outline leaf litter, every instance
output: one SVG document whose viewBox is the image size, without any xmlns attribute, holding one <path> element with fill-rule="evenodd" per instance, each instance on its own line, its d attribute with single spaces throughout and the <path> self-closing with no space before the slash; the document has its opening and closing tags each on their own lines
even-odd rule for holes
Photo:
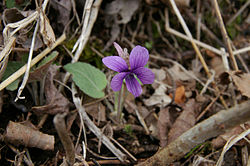
<svg viewBox="0 0 250 166">
<path fill-rule="evenodd" d="M 65 132 L 69 135 L 69 145 L 75 145 L 77 155 L 84 154 L 75 160 L 75 164 L 93 165 L 97 163 L 101 164 L 134 165 L 154 155 L 159 148 L 169 147 L 185 133 L 201 122 L 224 109 L 222 100 L 229 107 L 236 107 L 250 98 L 248 69 L 249 59 L 249 40 L 245 40 L 249 36 L 246 26 L 249 21 L 249 14 L 244 9 L 230 25 L 225 25 L 236 51 L 242 51 L 235 56 L 240 70 L 236 71 L 231 68 L 232 61 L 226 56 L 231 65 L 225 66 L 223 58 L 218 53 L 217 45 L 223 46 L 222 35 L 217 24 L 217 20 L 209 2 L 198 1 L 192 4 L 187 0 L 176 1 L 182 16 L 188 24 L 196 44 L 209 68 L 216 72 L 213 78 L 206 76 L 204 70 L 204 63 L 198 61 L 191 43 L 181 38 L 191 38 L 179 33 L 183 31 L 169 1 L 160 0 L 150 1 L 131 0 L 91 1 L 80 2 L 76 1 L 51 0 L 49 3 L 50 7 L 36 16 L 39 21 L 39 32 L 36 36 L 34 51 L 35 56 L 55 43 L 62 32 L 67 32 L 67 40 L 60 46 L 56 48 L 58 56 L 50 56 L 30 71 L 29 81 L 24 90 L 25 96 L 31 101 L 27 108 L 33 108 L 27 112 L 21 112 L 11 106 L 6 91 L 15 91 L 19 85 L 20 78 L 16 78 L 15 86 L 1 91 L 2 107 L 0 118 L 3 122 L 1 128 L 6 129 L 2 139 L 18 149 L 14 152 L 19 155 L 18 151 L 31 151 L 30 155 L 38 165 L 48 165 L 66 162 L 64 158 L 71 154 L 60 141 L 55 143 L 55 139 L 62 140 L 57 135 L 52 119 L 53 117 L 64 113 L 66 124 Z M 142 93 L 139 97 L 135 98 L 124 89 L 120 103 L 116 96 L 110 88 L 110 82 L 105 79 L 109 80 L 115 75 L 102 66 L 101 57 L 114 55 L 113 41 L 119 43 L 130 52 L 135 46 L 140 45 L 149 49 L 150 57 L 147 67 L 155 73 L 155 82 L 151 85 L 142 86 Z M 190 157 L 178 160 L 173 164 L 214 164 L 218 158 L 213 152 L 213 148 L 220 150 L 231 138 L 249 129 L 248 121 L 243 124 L 237 125 L 212 139 L 204 140 L 209 142 L 213 146 L 207 148 L 204 143 L 189 151 Z M 22 63 L 31 46 L 31 41 L 35 23 L 25 25 L 20 24 L 21 29 L 15 33 L 16 43 L 12 45 L 8 59 L 5 63 Z M 22 2 L 15 7 L 8 9 L 1 3 L 2 20 L 1 31 L 8 24 L 26 19 L 37 11 L 35 4 Z M 241 1 L 230 4 L 226 2 L 220 3 L 221 13 L 226 24 L 247 2 Z M 77 67 L 72 71 L 66 68 L 66 63 L 70 67 L 71 58 L 75 55 L 71 51 L 76 41 L 82 41 L 83 37 L 88 43 L 78 43 L 85 51 L 77 54 L 82 55 L 77 63 L 84 63 L 91 67 Z M 83 123 L 82 118 L 72 101 L 74 97 L 80 97 L 84 109 L 92 123 Z M 15 155 L 10 154 L 6 155 L 5 151 L 14 148 L 1 141 L 1 147 L 6 150 L 1 152 L 1 156 L 8 156 L 0 159 L 1 164 L 10 164 L 8 158 L 15 161 Z M 94 128 L 103 129 L 97 134 L 107 136 L 115 146 L 101 146 L 104 142 L 102 137 L 96 137 L 95 130 L 86 124 L 94 124 Z M 234 161 L 229 157 L 224 157 L 225 163 L 236 162 L 241 162 L 241 154 L 233 153 Z M 243 146 L 249 143 L 247 135 L 244 140 L 239 141 L 234 148 L 241 151 Z M 127 156 L 123 163 L 118 159 L 113 157 L 116 150 L 122 150 L 122 156 Z M 1 72 L 5 70 L 4 80 L 22 65 L 16 65 L 13 71 L 3 67 Z M 35 156 L 41 152 L 33 149 L 50 150 L 50 154 L 40 158 Z M 121 122 L 117 122 L 115 115 L 119 104 L 122 111 Z M 72 97 L 72 83 L 77 85 L 77 95 Z M 195 16 L 196 23 L 189 24 L 189 16 Z M 81 30 L 88 32 L 92 34 L 78 37 Z M 6 39 L 2 40 L 1 50 L 5 47 Z M 70 79 L 66 78 L 66 71 L 72 74 Z M 28 162 L 20 157 L 17 162 Z M 89 80 L 83 78 L 87 75 L 91 76 Z M 224 126 L 220 125 L 219 129 L 224 131 Z M 89 82 L 94 82 L 93 87 L 89 86 Z M 10 28 L 10 34 L 16 28 Z M 170 157 L 161 157 L 159 163 L 162 159 Z M 206 44 L 212 47 L 207 49 Z M 7 0 L 8 6 L 11 0 Z M 182 148 L 180 144 L 178 149 Z"/>
</svg>

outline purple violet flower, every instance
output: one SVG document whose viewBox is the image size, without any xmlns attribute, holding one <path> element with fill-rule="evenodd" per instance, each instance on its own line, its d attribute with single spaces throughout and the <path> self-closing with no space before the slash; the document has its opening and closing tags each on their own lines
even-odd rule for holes
<svg viewBox="0 0 250 166">
<path fill-rule="evenodd" d="M 142 88 L 138 81 L 136 80 L 135 75 L 136 75 L 139 80 L 144 84 L 152 84 L 154 81 L 154 77 L 155 79 L 154 73 L 149 69 L 144 67 L 147 63 L 149 58 L 149 54 L 147 49 L 144 47 L 138 46 L 134 47 L 129 55 L 128 54 L 126 49 L 123 50 L 118 44 L 114 42 L 114 45 L 119 55 L 120 56 L 112 56 L 106 57 L 102 59 L 103 63 L 109 68 L 117 72 L 119 72 L 118 74 L 114 76 L 111 82 L 111 87 L 114 91 L 118 91 L 121 89 L 124 78 L 125 80 L 128 91 L 132 93 L 135 97 L 138 97 L 142 92 Z"/>
</svg>

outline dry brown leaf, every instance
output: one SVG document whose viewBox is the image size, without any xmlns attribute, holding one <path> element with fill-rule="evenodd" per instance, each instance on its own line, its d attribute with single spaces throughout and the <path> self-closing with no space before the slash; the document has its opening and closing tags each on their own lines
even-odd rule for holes
<svg viewBox="0 0 250 166">
<path fill-rule="evenodd" d="M 100 103 L 94 103 L 96 104 L 89 105 L 85 107 L 85 111 L 95 119 L 98 120 L 102 121 L 106 121 L 106 116 L 105 107 L 102 103 L 98 102 Z"/>
<path fill-rule="evenodd" d="M 70 0 L 52 0 L 50 1 L 51 6 L 55 9 L 57 14 L 56 17 L 56 23 L 57 27 L 59 24 L 58 30 L 59 28 L 60 32 L 62 32 L 66 25 L 69 23 L 71 10 L 72 9 L 72 5 Z"/>
<path fill-rule="evenodd" d="M 152 69 L 152 71 L 155 75 L 155 80 L 153 84 L 152 85 L 153 88 L 156 89 L 159 87 L 159 82 L 163 82 L 166 78 L 166 71 L 163 69 Z"/>
<path fill-rule="evenodd" d="M 34 147 L 39 148 L 45 150 L 54 150 L 54 145 L 55 141 L 54 136 L 42 133 L 39 131 L 34 129 L 33 127 L 27 126 L 23 124 L 10 121 L 7 127 L 6 132 L 4 138 L 4 140 L 15 145 L 23 145 L 27 147 Z"/>
<path fill-rule="evenodd" d="M 250 98 L 250 86 L 249 88 L 250 82 L 250 73 L 244 73 L 237 71 L 239 72 L 229 72 L 229 74 L 230 74 L 232 78 L 234 83 L 240 92 L 244 95 Z"/>
<path fill-rule="evenodd" d="M 43 38 L 43 40 L 46 45 L 50 47 L 55 41 L 55 35 L 53 30 L 49 22 L 49 20 L 46 15 L 42 12 L 41 11 L 40 18 L 40 32 Z"/>
<path fill-rule="evenodd" d="M 119 22 L 117 23 L 127 24 L 131 19 L 133 15 L 138 8 L 140 3 L 140 0 L 115 0 L 110 3 L 107 4 L 105 8 L 105 13 L 109 15 L 115 15 L 116 17 L 120 16 L 122 18 L 116 22 Z"/>
<path fill-rule="evenodd" d="M 148 99 L 144 100 L 145 105 L 147 106 L 151 106 L 156 105 L 163 106 L 163 107 L 167 105 L 171 102 L 172 99 L 165 93 L 166 89 L 165 85 L 163 85 L 161 84 L 155 91 L 153 95 Z"/>
<path fill-rule="evenodd" d="M 218 148 L 219 148 L 223 147 L 226 143 L 232 136 L 236 136 L 243 132 L 244 130 L 241 126 L 237 126 L 233 128 L 227 132 L 223 134 L 212 140 L 212 142 L 211 142 L 213 147 L 217 149 Z M 236 143 L 236 145 L 243 145 L 247 143 L 243 138 L 242 140 Z M 246 130 L 250 128 L 250 122 L 248 122 L 244 124 L 244 127 Z M 250 136 L 248 136 L 248 139 L 250 139 Z"/>
<path fill-rule="evenodd" d="M 219 76 L 220 75 L 227 70 L 225 68 L 222 60 L 221 57 L 215 56 L 214 56 L 210 62 L 210 64 L 212 68 L 215 72 L 215 76 Z"/>
<path fill-rule="evenodd" d="M 195 74 L 191 71 L 186 71 L 189 73 L 190 75 L 183 71 L 182 70 L 177 64 L 175 64 L 170 68 L 168 69 L 169 71 L 172 75 L 174 79 L 174 80 L 178 81 L 179 80 L 183 81 L 187 81 L 191 79 L 194 79 L 190 76 L 191 75 L 194 75 Z"/>
<path fill-rule="evenodd" d="M 55 86 L 53 82 L 53 79 L 56 74 L 59 67 L 55 65 L 51 65 L 49 68 L 47 76 L 45 82 L 45 88 L 46 104 L 48 105 L 43 106 L 33 107 L 32 110 L 33 111 L 39 114 L 50 114 L 55 115 L 53 114 L 68 112 L 70 103 L 67 98 L 64 97 Z"/>
<path fill-rule="evenodd" d="M 180 86 L 177 88 L 176 87 L 175 96 L 175 100 L 174 98 L 175 102 L 175 103 L 180 104 L 184 103 L 186 98 L 185 97 L 185 87 L 182 85 Z M 172 95 L 170 94 L 171 99 L 172 97 Z"/>
<path fill-rule="evenodd" d="M 195 110 L 196 108 L 195 101 L 194 99 L 190 99 L 185 105 L 183 109 L 183 111 L 180 115 L 176 120 L 173 125 L 168 134 L 168 144 L 170 143 L 177 138 L 186 131 L 192 127 L 193 127 L 196 121 L 195 120 Z"/>
<path fill-rule="evenodd" d="M 167 136 L 168 132 L 172 125 L 171 118 L 170 119 L 169 108 L 171 107 L 168 107 L 163 109 L 159 112 L 159 116 L 157 124 L 158 132 L 159 133 L 160 145 L 161 147 L 165 147 L 167 144 Z"/>
</svg>

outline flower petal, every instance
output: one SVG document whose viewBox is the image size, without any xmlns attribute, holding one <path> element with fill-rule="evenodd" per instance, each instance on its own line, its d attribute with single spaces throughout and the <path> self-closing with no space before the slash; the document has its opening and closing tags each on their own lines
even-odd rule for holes
<svg viewBox="0 0 250 166">
<path fill-rule="evenodd" d="M 120 72 L 127 71 L 128 69 L 128 67 L 126 61 L 122 58 L 118 56 L 110 56 L 103 58 L 102 61 L 107 67 L 115 71 Z"/>
<path fill-rule="evenodd" d="M 126 75 L 130 74 L 127 72 L 124 72 L 120 73 L 114 76 L 111 82 L 111 87 L 113 91 L 119 91 L 120 90 L 122 86 L 123 80 L 126 76 Z"/>
<path fill-rule="evenodd" d="M 135 97 L 137 97 L 142 93 L 142 89 L 141 86 L 134 76 L 133 74 L 130 74 L 125 77 L 126 84 L 128 91 L 132 93 Z"/>
<path fill-rule="evenodd" d="M 117 51 L 119 56 L 122 57 L 123 57 L 124 51 L 123 50 L 118 43 L 114 42 L 113 45 L 114 43 L 114 47 L 115 47 Z"/>
<path fill-rule="evenodd" d="M 148 50 L 145 47 L 137 46 L 135 47 L 134 47 L 130 54 L 129 63 L 130 61 L 131 70 L 141 67 L 144 67 L 146 65 L 149 58 L 149 54 Z"/>
<path fill-rule="evenodd" d="M 152 84 L 154 82 L 155 76 L 153 72 L 149 69 L 144 67 L 140 67 L 133 71 L 134 75 L 135 73 L 136 75 L 140 80 L 143 84 Z"/>
</svg>

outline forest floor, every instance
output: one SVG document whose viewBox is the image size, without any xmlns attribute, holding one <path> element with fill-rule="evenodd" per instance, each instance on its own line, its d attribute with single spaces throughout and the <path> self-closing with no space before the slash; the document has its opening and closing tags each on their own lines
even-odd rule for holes
<svg viewBox="0 0 250 166">
<path fill-rule="evenodd" d="M 250 114 L 248 97 L 250 97 L 250 75 L 249 71 L 250 59 L 250 0 L 213 0 L 209 1 L 193 0 L 85 0 L 46 0 L 42 1 L 16 0 L 0 1 L 1 29 L 0 40 L 0 80 L 0 165 L 101 165 L 166 165 L 183 166 L 187 165 L 202 166 L 218 165 L 233 166 L 250 166 Z M 143 78 L 138 74 L 136 79 L 129 84 L 128 75 L 124 81 L 120 81 L 121 91 L 113 91 L 114 86 L 111 82 L 117 71 L 121 73 L 130 71 L 134 72 L 131 58 L 133 54 L 142 58 L 136 61 L 144 64 L 149 56 Z M 113 61 L 108 58 L 107 63 L 103 64 L 102 58 L 122 54 L 130 54 L 129 60 L 125 58 L 128 65 L 127 70 L 121 70 L 121 60 Z M 142 86 L 142 93 L 137 97 L 132 89 Z M 154 81 L 148 82 L 151 70 L 154 74 Z M 138 47 L 146 52 L 135 51 Z"/>
</svg>

